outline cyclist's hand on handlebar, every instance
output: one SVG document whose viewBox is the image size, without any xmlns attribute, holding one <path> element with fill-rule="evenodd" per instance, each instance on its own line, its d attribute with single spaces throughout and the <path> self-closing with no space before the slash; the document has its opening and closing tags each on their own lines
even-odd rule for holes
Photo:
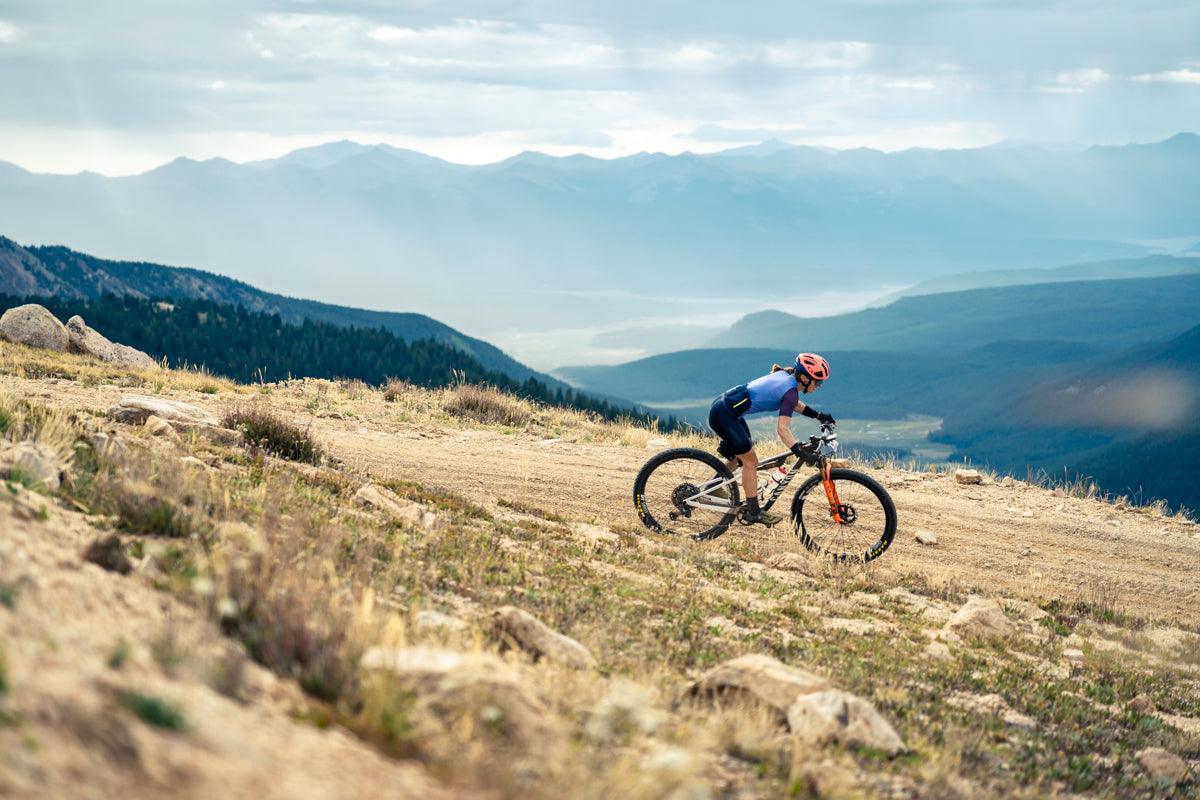
<svg viewBox="0 0 1200 800">
<path fill-rule="evenodd" d="M 823 425 L 832 425 L 837 423 L 833 416 L 826 412 L 817 412 L 816 419 Z"/>
<path fill-rule="evenodd" d="M 798 442 L 797 443 L 793 443 L 790 449 L 793 454 L 802 461 L 809 464 L 814 463 L 815 455 L 812 450 L 806 448 Z"/>
</svg>

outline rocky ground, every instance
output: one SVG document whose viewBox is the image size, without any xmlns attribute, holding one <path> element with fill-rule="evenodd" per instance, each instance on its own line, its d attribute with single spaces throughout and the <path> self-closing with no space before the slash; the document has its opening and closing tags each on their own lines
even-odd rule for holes
<svg viewBox="0 0 1200 800">
<path fill-rule="evenodd" d="M 0 468 L 9 475 L 0 509 L 0 796 L 315 796 L 767 797 L 1196 796 L 1200 748 L 1200 643 L 1192 613 L 1200 591 L 1189 569 L 1200 549 L 1197 525 L 1184 518 L 1014 482 L 959 483 L 952 474 L 905 471 L 894 464 L 860 465 L 888 486 L 899 510 L 900 533 L 891 549 L 869 568 L 838 569 L 811 559 L 787 532 L 738 530 L 702 546 L 640 529 L 629 500 L 633 474 L 653 451 L 675 440 L 466 389 L 436 392 L 317 381 L 242 387 L 194 373 L 132 368 L 0 343 Z M 297 447 L 288 430 L 307 435 L 320 453 Z"/>
</svg>

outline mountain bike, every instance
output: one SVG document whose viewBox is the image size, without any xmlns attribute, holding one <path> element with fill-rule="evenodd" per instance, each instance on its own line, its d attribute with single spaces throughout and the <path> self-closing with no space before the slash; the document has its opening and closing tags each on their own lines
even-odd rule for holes
<svg viewBox="0 0 1200 800">
<path fill-rule="evenodd" d="M 758 462 L 759 503 L 764 511 L 771 508 L 805 464 L 817 467 L 818 472 L 800 485 L 791 502 L 791 526 L 805 547 L 818 555 L 845 562 L 867 562 L 879 557 L 895 538 L 897 518 L 894 502 L 884 487 L 865 473 L 830 465 L 838 446 L 834 424 L 822 425 L 820 435 L 811 437 L 798 456 L 789 451 Z M 641 522 L 652 531 L 686 536 L 699 541 L 712 540 L 726 532 L 735 521 L 748 526 L 747 509 L 741 501 L 741 469 L 732 472 L 718 456 L 700 449 L 678 448 L 662 451 L 646 462 L 636 477 L 633 490 L 634 505 Z M 795 461 L 789 469 L 788 460 L 795 455 Z"/>
</svg>

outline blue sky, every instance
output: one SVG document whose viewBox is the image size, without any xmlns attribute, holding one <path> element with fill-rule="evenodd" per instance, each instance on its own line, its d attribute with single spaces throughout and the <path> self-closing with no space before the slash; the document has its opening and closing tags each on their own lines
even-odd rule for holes
<svg viewBox="0 0 1200 800">
<path fill-rule="evenodd" d="M 207 2 L 0 0 L 0 158 L 38 171 L 136 173 L 181 155 L 253 160 L 337 138 L 386 142 L 467 163 L 491 162 L 526 149 L 607 157 L 643 151 L 710 151 L 771 138 L 836 147 L 970 147 L 1008 139 L 1109 143 L 1159 140 L 1182 130 L 1200 130 L 1200 3 L 992 0 L 735 3 L 573 3 L 526 1 L 420 2 L 261 0 Z"/>
</svg>

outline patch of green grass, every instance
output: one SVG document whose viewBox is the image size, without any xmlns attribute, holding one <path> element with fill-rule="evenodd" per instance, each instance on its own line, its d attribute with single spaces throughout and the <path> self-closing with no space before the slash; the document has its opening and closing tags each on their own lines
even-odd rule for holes
<svg viewBox="0 0 1200 800">
<path fill-rule="evenodd" d="M 118 528 L 124 532 L 133 534 L 161 536 L 167 538 L 187 538 L 193 531 L 192 520 L 187 514 L 176 507 L 170 500 L 156 496 L 129 495 L 118 498 L 117 503 Z"/>
<path fill-rule="evenodd" d="M 118 691 L 117 701 L 145 723 L 162 729 L 180 732 L 188 730 L 189 726 L 183 711 L 179 706 L 152 695 L 130 691 Z"/>
<path fill-rule="evenodd" d="M 322 451 L 308 431 L 263 408 L 254 407 L 249 409 L 235 410 L 226 415 L 222 424 L 226 427 L 242 430 L 247 444 L 280 458 L 316 465 L 321 461 Z"/>
<path fill-rule="evenodd" d="M 0 604 L 10 610 L 15 610 L 18 592 L 15 587 L 5 583 L 0 583 Z"/>
<path fill-rule="evenodd" d="M 122 636 L 114 645 L 106 661 L 108 667 L 115 670 L 120 670 L 126 663 L 131 653 L 131 649 L 129 643 Z"/>
</svg>

